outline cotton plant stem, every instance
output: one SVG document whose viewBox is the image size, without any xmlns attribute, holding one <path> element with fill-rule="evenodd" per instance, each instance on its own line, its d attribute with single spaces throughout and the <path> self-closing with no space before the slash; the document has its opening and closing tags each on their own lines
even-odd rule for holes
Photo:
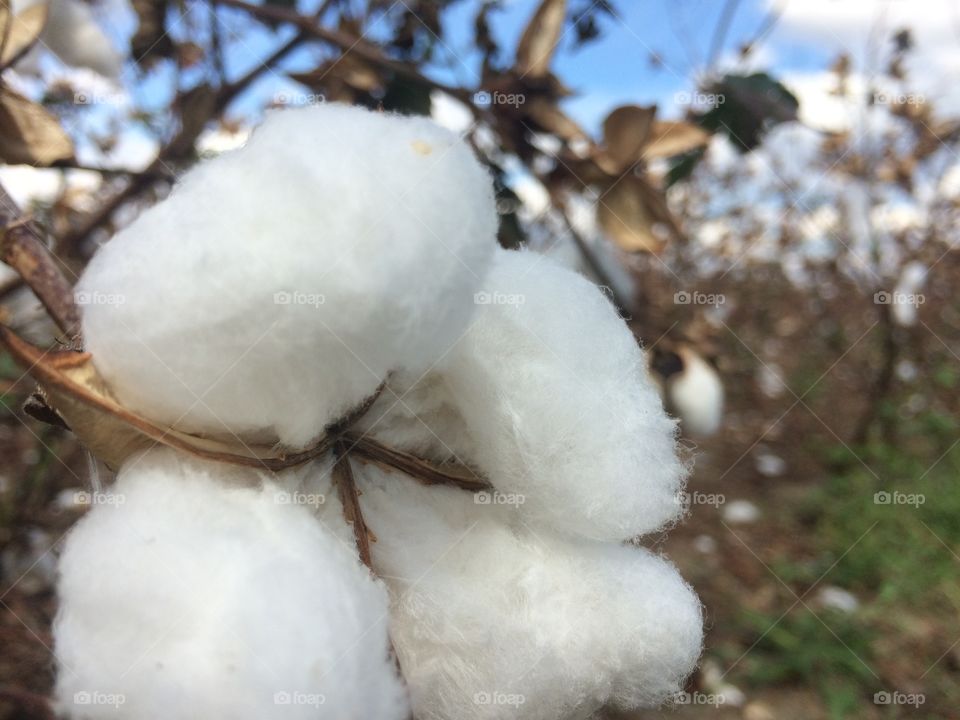
<svg viewBox="0 0 960 720">
<path fill-rule="evenodd" d="M 71 339 L 79 333 L 80 325 L 79 311 L 74 301 L 71 285 L 66 279 L 42 239 L 42 232 L 33 221 L 25 217 L 4 188 L 0 186 L 0 259 L 18 272 L 28 286 L 32 289 L 57 325 Z"/>
<path fill-rule="evenodd" d="M 371 534 L 365 523 L 360 506 L 358 492 L 349 455 L 349 446 L 342 440 L 334 444 L 335 463 L 333 469 L 333 476 L 337 486 L 345 520 L 352 526 L 357 547 L 361 561 L 373 572 L 370 546 Z"/>
<path fill-rule="evenodd" d="M 450 485 L 474 492 L 492 489 L 490 483 L 468 467 L 461 465 L 438 465 L 422 458 L 390 447 L 368 437 L 354 437 L 347 434 L 347 439 L 353 452 L 362 460 L 371 461 L 380 465 L 400 471 L 426 485 Z"/>
</svg>

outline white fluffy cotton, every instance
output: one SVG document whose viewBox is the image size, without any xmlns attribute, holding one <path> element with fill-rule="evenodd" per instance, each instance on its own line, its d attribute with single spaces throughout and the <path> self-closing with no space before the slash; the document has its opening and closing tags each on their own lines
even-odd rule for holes
<svg viewBox="0 0 960 720">
<path fill-rule="evenodd" d="M 46 49 L 52 52 L 66 65 L 88 68 L 107 78 L 118 79 L 121 70 L 123 59 L 96 20 L 90 5 L 80 0 L 14 0 L 13 7 L 16 13 L 38 4 L 47 4 L 47 20 L 40 37 L 39 49 Z M 36 64 L 34 58 L 26 58 L 27 67 Z"/>
<path fill-rule="evenodd" d="M 453 488 L 424 487 L 398 474 L 386 474 L 369 465 L 360 474 L 364 515 L 379 539 L 372 547 L 374 567 L 392 589 L 391 633 L 410 691 L 414 715 L 419 720 L 458 720 L 514 718 L 553 720 L 587 717 L 605 705 L 634 708 L 659 704 L 678 691 L 697 662 L 703 636 L 700 603 L 671 564 L 646 550 L 631 546 L 570 539 L 514 523 L 518 516 L 502 505 L 478 502 L 473 495 Z"/>
<path fill-rule="evenodd" d="M 427 119 L 401 117 L 333 104 L 271 113 L 245 147 L 204 162 L 186 175 L 168 199 L 151 208 L 98 252 L 78 283 L 86 348 L 117 398 L 131 409 L 188 431 L 274 438 L 289 446 L 301 447 L 373 392 L 392 370 L 425 371 L 459 338 L 473 311 L 472 299 L 488 267 L 495 245 L 496 216 L 490 179 L 467 145 Z"/>
<path fill-rule="evenodd" d="M 256 472 L 187 458 L 163 448 L 130 459 L 110 492 L 95 499 L 93 510 L 71 531 L 61 558 L 59 587 L 60 609 L 54 627 L 55 651 L 59 661 L 56 695 L 65 713 L 72 718 L 259 720 L 266 718 L 397 720 L 408 717 L 406 693 L 387 651 L 387 592 L 356 559 L 356 552 L 318 522 L 303 498 L 290 498 L 289 489 Z"/>
<path fill-rule="evenodd" d="M 658 529 L 676 517 L 682 509 L 677 498 L 687 471 L 677 454 L 675 423 L 665 413 L 637 342 L 602 291 L 581 276 L 534 253 L 499 251 L 490 273 L 476 297 L 477 313 L 468 332 L 436 368 L 445 388 L 444 408 L 452 407 L 461 419 L 460 425 L 425 411 L 405 426 L 409 433 L 422 423 L 422 441 L 452 449 L 452 456 L 480 470 L 500 492 L 524 496 L 520 510 L 526 521 L 600 540 L 621 540 Z M 386 442 L 410 442 L 386 420 L 380 435 Z M 464 435 L 470 442 L 457 442 Z"/>
<path fill-rule="evenodd" d="M 682 371 L 670 377 L 667 383 L 667 396 L 670 407 L 681 419 L 685 431 L 694 436 L 706 437 L 718 432 L 722 422 L 724 401 L 724 389 L 718 374 L 710 364 L 690 348 L 680 348 L 678 352 L 683 365 Z"/>
</svg>

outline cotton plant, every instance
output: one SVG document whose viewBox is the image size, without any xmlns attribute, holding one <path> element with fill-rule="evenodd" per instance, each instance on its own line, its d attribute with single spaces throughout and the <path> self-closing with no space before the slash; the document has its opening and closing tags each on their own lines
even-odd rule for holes
<svg viewBox="0 0 960 720">
<path fill-rule="evenodd" d="M 702 621 L 699 600 L 668 560 L 642 546 L 641 538 L 678 520 L 687 465 L 678 452 L 676 423 L 664 411 L 643 352 L 603 292 L 583 277 L 536 253 L 500 250 L 491 178 L 465 142 L 430 122 L 334 104 L 272 112 L 244 147 L 199 164 L 174 191 L 99 249 L 77 284 L 84 352 L 44 353 L 4 329 L 1 338 L 41 382 L 44 403 L 118 474 L 115 482 L 67 537 L 60 561 L 59 611 L 54 627 L 58 707 L 73 718 L 581 718 L 610 707 L 628 709 L 661 705 L 681 690 L 701 651 Z"/>
</svg>

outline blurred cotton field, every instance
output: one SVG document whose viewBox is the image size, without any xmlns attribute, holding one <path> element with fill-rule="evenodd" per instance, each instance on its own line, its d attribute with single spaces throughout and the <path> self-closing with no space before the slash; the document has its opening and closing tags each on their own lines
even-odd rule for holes
<svg viewBox="0 0 960 720">
<path fill-rule="evenodd" d="M 0 6 L 0 290 L 0 718 L 745 718 L 951 718 L 959 701 L 960 315 L 957 228 L 960 209 L 960 8 L 948 0 L 499 0 L 24 0 Z"/>
</svg>

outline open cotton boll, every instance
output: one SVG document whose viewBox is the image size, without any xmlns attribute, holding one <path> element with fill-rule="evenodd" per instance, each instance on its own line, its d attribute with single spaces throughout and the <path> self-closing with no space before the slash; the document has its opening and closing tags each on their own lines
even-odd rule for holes
<svg viewBox="0 0 960 720">
<path fill-rule="evenodd" d="M 716 433 L 722 425 L 724 398 L 724 388 L 717 371 L 702 357 L 690 347 L 680 346 L 676 350 L 665 353 L 664 361 L 659 364 L 660 372 L 664 374 L 664 386 L 668 409 L 680 418 L 685 432 L 696 437 L 707 437 Z"/>
<path fill-rule="evenodd" d="M 90 5 L 79 0 L 14 0 L 13 6 L 16 13 L 38 4 L 47 4 L 47 20 L 40 37 L 41 43 L 30 54 L 35 54 L 41 47 L 51 51 L 66 65 L 88 68 L 103 76 L 114 80 L 119 78 L 123 59 L 96 20 Z M 25 58 L 25 64 L 29 67 L 36 64 L 34 58 Z"/>
<path fill-rule="evenodd" d="M 663 410 L 661 400 L 647 373 L 644 356 L 632 334 L 602 291 L 583 277 L 533 253 L 500 251 L 477 299 L 478 312 L 468 332 L 444 360 L 439 369 L 476 446 L 472 457 L 463 458 L 482 471 L 500 491 L 524 495 L 523 514 L 530 520 L 595 539 L 618 540 L 659 529 L 682 511 L 677 499 L 687 471 L 677 454 L 676 425 Z"/>
<path fill-rule="evenodd" d="M 387 651 L 387 591 L 340 541 L 318 522 L 308 507 L 291 501 L 286 489 L 256 471 L 191 459 L 164 448 L 130 458 L 111 491 L 94 499 L 94 507 L 69 534 L 60 562 L 60 609 L 54 625 L 55 650 L 59 663 L 55 694 L 63 711 L 72 718 L 213 719 L 311 718 L 399 720 L 408 716 L 406 693 Z"/>
<path fill-rule="evenodd" d="M 472 299 L 495 249 L 496 216 L 491 179 L 464 142 L 426 119 L 402 117 L 334 104 L 272 112 L 244 147 L 203 163 L 187 174 L 168 199 L 149 209 L 97 253 L 78 283 L 86 347 L 113 392 L 127 407 L 189 431 L 246 435 L 265 428 L 288 446 L 304 447 L 332 420 L 338 419 L 372 393 L 392 369 L 424 372 L 458 340 L 474 309 Z"/>
<path fill-rule="evenodd" d="M 365 518 L 379 540 L 371 546 L 374 567 L 391 588 L 391 635 L 410 691 L 414 717 L 420 720 L 541 719 L 583 718 L 609 704 L 626 709 L 661 704 L 679 690 L 697 662 L 702 642 L 702 621 L 699 601 L 670 563 L 638 547 L 573 539 L 515 524 L 518 514 L 499 504 L 478 502 L 474 495 L 455 488 L 425 487 L 410 479 L 366 465 L 359 474 Z"/>
</svg>

